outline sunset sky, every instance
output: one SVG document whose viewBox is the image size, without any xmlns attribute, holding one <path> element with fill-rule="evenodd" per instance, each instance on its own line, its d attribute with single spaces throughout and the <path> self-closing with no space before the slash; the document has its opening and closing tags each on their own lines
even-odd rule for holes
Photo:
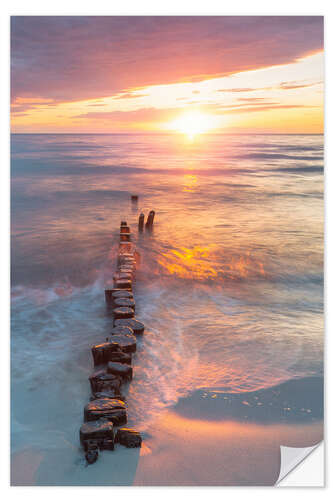
<svg viewBox="0 0 333 500">
<path fill-rule="evenodd" d="M 11 73 L 12 131 L 38 133 L 181 132 L 189 135 L 204 132 L 238 132 L 321 133 L 323 129 L 323 17 L 92 17 L 11 17 Z"/>
</svg>

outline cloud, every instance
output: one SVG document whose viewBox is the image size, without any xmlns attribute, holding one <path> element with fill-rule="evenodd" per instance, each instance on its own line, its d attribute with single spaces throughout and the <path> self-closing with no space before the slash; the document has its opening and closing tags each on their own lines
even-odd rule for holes
<svg viewBox="0 0 333 500">
<path fill-rule="evenodd" d="M 272 16 L 262 17 L 250 16 L 158 17 L 136 16 L 128 17 L 60 16 L 12 16 L 11 21 L 11 89 L 13 102 L 18 97 L 47 97 L 56 102 L 76 101 L 127 93 L 149 85 L 201 80 L 274 65 L 290 63 L 302 57 L 323 49 L 323 18 L 319 16 Z M 230 89 L 222 91 L 251 91 L 252 89 Z"/>
<path fill-rule="evenodd" d="M 229 89 L 218 89 L 217 92 L 224 92 L 228 93 L 228 92 L 232 93 L 236 92 L 248 92 L 261 90 L 268 89 L 266 88 L 233 88 Z"/>
<path fill-rule="evenodd" d="M 147 108 L 141 108 L 133 111 L 122 111 L 100 112 L 90 112 L 77 115 L 72 118 L 76 119 L 101 120 L 119 123 L 144 122 L 165 122 L 176 118 L 182 110 L 178 108 L 171 108 L 161 109 L 151 107 Z"/>
<path fill-rule="evenodd" d="M 245 109 L 249 109 L 249 104 L 252 104 L 252 107 L 258 108 L 262 108 L 264 106 L 276 107 L 280 106 L 280 102 L 271 101 L 264 99 L 264 101 L 260 101 L 249 99 L 249 101 L 247 102 L 238 103 L 223 105 L 218 105 L 216 106 L 212 105 L 215 109 L 219 110 L 223 109 L 224 110 L 230 109 L 232 110 L 236 110 L 244 108 Z M 247 101 L 245 98 L 243 101 Z"/>
<path fill-rule="evenodd" d="M 272 105 L 268 104 L 253 106 L 247 106 L 241 107 L 235 105 L 233 109 L 231 105 L 229 109 L 219 108 L 219 112 L 222 114 L 248 113 L 255 112 L 270 111 L 278 109 L 287 109 L 308 108 L 312 108 L 316 106 L 298 105 L 292 105 L 274 104 Z"/>
<path fill-rule="evenodd" d="M 149 94 L 145 94 L 141 93 L 142 94 L 138 94 L 131 92 L 127 92 L 129 93 L 124 93 L 117 95 L 112 98 L 117 99 L 121 99 L 136 98 L 145 97 Z"/>
<path fill-rule="evenodd" d="M 20 97 L 16 99 L 15 103 L 12 104 L 11 109 L 11 113 L 16 115 L 20 115 L 27 114 L 29 110 L 40 109 L 46 109 L 49 107 L 55 107 L 56 103 L 52 99 L 48 99 L 40 97 L 32 98 L 20 98 Z M 45 106 L 45 108 L 42 107 Z"/>
<path fill-rule="evenodd" d="M 314 86 L 319 84 L 323 82 L 302 83 L 295 81 L 291 81 L 293 82 L 281 82 L 280 87 L 282 89 L 288 90 L 295 89 L 305 88 Z"/>
<path fill-rule="evenodd" d="M 290 82 L 282 82 L 277 86 L 271 87 L 273 86 L 254 88 L 240 88 L 222 89 L 218 89 L 217 92 L 236 93 L 243 93 L 260 91 L 275 90 L 282 90 L 280 89 L 287 90 L 305 88 L 315 86 L 323 83 L 322 81 L 310 82 L 306 83 L 298 81 L 294 81 Z M 258 97 L 259 98 L 248 98 L 253 100 L 256 99 L 262 99 Z M 242 100 L 239 97 L 238 100 Z M 245 100 L 245 98 L 242 99 Z"/>
<path fill-rule="evenodd" d="M 92 103 L 87 105 L 90 107 L 105 107 L 106 105 L 106 103 Z"/>
<path fill-rule="evenodd" d="M 267 100 L 267 98 L 263 97 L 254 97 L 250 98 L 239 98 L 236 100 L 243 102 L 261 102 Z"/>
</svg>

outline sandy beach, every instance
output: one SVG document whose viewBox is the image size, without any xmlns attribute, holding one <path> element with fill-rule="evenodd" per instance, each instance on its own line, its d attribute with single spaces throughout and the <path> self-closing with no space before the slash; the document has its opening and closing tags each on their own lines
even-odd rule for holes
<svg viewBox="0 0 333 500">
<path fill-rule="evenodd" d="M 192 486 L 197 485 L 250 486 L 258 485 L 267 486 L 275 484 L 280 472 L 280 443 L 289 446 L 301 447 L 314 445 L 322 439 L 322 433 L 321 424 L 304 425 L 296 428 L 291 425 L 258 425 L 228 421 L 224 423 L 189 419 L 180 416 L 173 412 L 169 412 L 152 429 L 152 437 L 147 444 L 151 449 L 151 453 L 140 457 L 134 482 L 135 485 L 165 485 Z M 154 430 L 159 428 L 155 435 Z"/>
<path fill-rule="evenodd" d="M 322 378 L 316 377 L 286 382 L 269 389 L 240 394 L 196 391 L 153 419 L 143 433 L 144 442 L 141 449 L 127 449 L 117 444 L 114 452 L 104 450 L 97 463 L 87 466 L 75 436 L 75 427 L 67 429 L 69 434 L 61 436 L 56 431 L 50 434 L 50 443 L 47 449 L 31 447 L 13 454 L 12 465 L 12 485 L 110 485 L 171 486 L 218 485 L 233 486 L 260 485 L 265 486 L 274 485 L 280 474 L 280 446 L 301 447 L 313 446 L 323 440 L 322 411 Z"/>
<path fill-rule="evenodd" d="M 67 447 L 42 455 L 32 449 L 16 454 L 12 462 L 12 485 L 96 485 L 175 486 L 213 485 L 235 486 L 258 485 L 267 486 L 274 485 L 279 475 L 280 467 L 280 444 L 294 447 L 313 446 L 322 439 L 322 423 L 317 423 L 300 426 L 288 425 L 259 425 L 232 421 L 216 422 L 185 418 L 173 411 L 169 411 L 153 423 L 150 429 L 150 436 L 146 438 L 140 451 L 117 447 L 116 452 L 103 452 L 98 462 L 89 467 L 85 466 L 83 455 L 79 458 L 78 450 Z"/>
</svg>

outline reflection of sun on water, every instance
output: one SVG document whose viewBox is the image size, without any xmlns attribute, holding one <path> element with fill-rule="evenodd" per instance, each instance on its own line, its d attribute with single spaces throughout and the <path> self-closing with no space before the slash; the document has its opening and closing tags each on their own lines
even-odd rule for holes
<svg viewBox="0 0 333 500">
<path fill-rule="evenodd" d="M 181 247 L 178 250 L 174 249 L 167 253 L 162 253 L 158 261 L 159 265 L 163 268 L 166 273 L 186 279 L 202 280 L 213 279 L 218 282 L 223 283 L 224 281 L 241 280 L 249 278 L 257 278 L 266 276 L 265 268 L 263 263 L 248 252 L 242 255 L 236 256 L 228 254 L 223 254 L 217 246 L 213 244 L 204 247 L 196 246 L 191 248 Z"/>
<path fill-rule="evenodd" d="M 217 127 L 217 120 L 214 116 L 206 114 L 199 112 L 189 112 L 185 113 L 178 118 L 172 122 L 168 124 L 167 128 L 187 135 L 190 140 L 193 140 L 196 135 L 204 133 Z"/>
<path fill-rule="evenodd" d="M 186 174 L 184 176 L 183 191 L 186 192 L 194 192 L 197 185 L 198 180 L 196 175 Z"/>
<path fill-rule="evenodd" d="M 196 246 L 192 248 L 181 247 L 179 250 L 172 250 L 168 253 L 162 253 L 161 257 L 158 259 L 158 263 L 162 266 L 167 273 L 188 279 L 209 279 L 216 278 L 218 274 L 211 262 L 207 259 L 209 256 L 209 247 L 204 247 Z"/>
</svg>

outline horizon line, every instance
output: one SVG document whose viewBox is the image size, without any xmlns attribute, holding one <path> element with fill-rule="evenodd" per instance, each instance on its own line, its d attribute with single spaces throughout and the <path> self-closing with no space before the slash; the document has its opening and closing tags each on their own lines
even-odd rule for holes
<svg viewBox="0 0 333 500">
<path fill-rule="evenodd" d="M 187 134 L 164 132 L 10 132 L 10 135 L 158 135 L 181 136 Z M 202 133 L 197 136 L 204 136 L 219 135 L 223 136 L 228 135 L 286 135 L 290 136 L 297 135 L 325 135 L 325 132 L 310 133 L 298 132 L 252 132 L 218 132 L 214 133 Z"/>
</svg>

